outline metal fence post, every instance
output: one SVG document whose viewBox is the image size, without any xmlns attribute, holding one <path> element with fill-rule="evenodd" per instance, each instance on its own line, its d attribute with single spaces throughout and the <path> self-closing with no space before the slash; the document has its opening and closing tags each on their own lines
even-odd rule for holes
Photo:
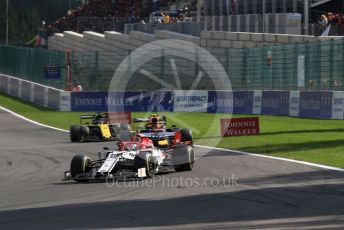
<svg viewBox="0 0 344 230">
<path fill-rule="evenodd" d="M 127 55 L 127 62 L 128 60 L 127 69 L 127 75 L 128 77 L 132 75 L 131 70 L 132 72 L 131 67 L 131 50 L 126 51 L 128 52 Z M 120 84 L 122 84 L 121 82 Z"/>
<path fill-rule="evenodd" d="M 268 88 L 266 89 L 274 89 L 274 83 L 273 68 L 274 62 L 273 57 L 274 53 L 271 51 L 273 51 L 272 48 L 274 47 L 270 46 L 268 51 L 266 53 L 266 57 L 265 57 L 268 73 L 268 85 L 267 83 Z M 267 63 L 268 59 L 267 61 L 268 52 L 271 52 L 271 56 L 272 62 L 269 64 Z"/>
<path fill-rule="evenodd" d="M 76 79 L 77 69 L 74 65 L 75 65 L 75 51 L 72 51 L 71 54 L 70 68 L 70 72 L 75 79 Z M 77 81 L 78 85 L 80 85 L 78 84 L 82 85 L 80 81 L 79 83 L 79 81 L 77 78 L 78 83 Z M 53 57 L 56 58 L 56 57 L 57 56 Z M 64 86 L 59 86 L 62 87 Z M 62 82 L 61 84 L 63 84 Z"/>
<path fill-rule="evenodd" d="M 224 67 L 228 77 L 229 77 L 230 80 L 230 68 L 229 61 L 230 63 L 229 52 L 229 48 L 226 48 L 225 51 L 225 65 Z"/>
<path fill-rule="evenodd" d="M 341 66 L 341 85 L 340 83 L 341 87 L 341 90 L 344 90 L 344 67 L 342 64 Z M 342 43 L 342 62 L 344 62 L 344 39 L 341 39 Z"/>
<path fill-rule="evenodd" d="M 131 52 L 132 51 L 128 50 L 128 55 L 127 53 L 128 57 L 128 76 L 131 76 Z"/>
<path fill-rule="evenodd" d="M 248 50 L 249 49 L 246 48 L 242 49 L 243 51 L 242 70 L 243 68 L 242 72 L 241 89 L 245 89 L 247 88 L 248 76 L 247 72 L 249 71 L 247 71 L 248 65 L 248 57 L 246 56 L 248 56 L 247 52 L 248 54 Z"/>
<path fill-rule="evenodd" d="M 97 91 L 98 89 L 98 87 L 99 83 L 98 85 L 99 81 L 98 83 L 99 71 L 99 51 L 95 51 L 95 64 L 94 75 L 90 85 L 94 85 L 95 82 L 95 87 Z"/>
<path fill-rule="evenodd" d="M 194 77 L 196 78 L 199 71 L 199 64 L 198 66 L 199 58 L 199 51 L 198 47 L 195 47 L 195 55 L 194 70 Z"/>
<path fill-rule="evenodd" d="M 266 52 L 265 45 L 261 50 L 261 59 L 262 69 L 261 84 L 262 84 L 260 88 L 262 89 L 260 90 L 264 90 L 265 89 L 266 81 Z"/>
<path fill-rule="evenodd" d="M 313 60 L 317 60 L 313 62 L 315 65 L 316 75 L 315 73 L 317 84 L 317 89 L 320 89 L 321 87 L 321 78 L 322 74 L 321 69 L 321 57 L 322 43 L 323 42 L 319 41 L 315 44 L 316 46 L 316 56 L 313 57 Z"/>
<path fill-rule="evenodd" d="M 309 84 L 308 85 L 308 81 L 310 78 L 309 64 L 311 59 L 310 58 L 311 54 L 310 56 L 310 44 L 311 43 L 307 42 L 305 44 L 305 87 L 306 89 Z"/>
<path fill-rule="evenodd" d="M 162 83 L 163 77 L 165 73 L 165 58 L 164 54 L 165 54 L 163 47 L 161 50 L 160 69 L 160 81 L 161 79 L 160 86 L 161 91 L 163 88 Z"/>
<path fill-rule="evenodd" d="M 334 68 L 334 40 L 332 39 L 330 40 L 330 44 L 329 61 L 330 62 L 329 65 L 330 72 L 329 75 L 329 89 L 332 90 L 334 89 L 334 71 L 335 73 Z"/>
<path fill-rule="evenodd" d="M 282 74 L 283 72 L 282 77 L 283 77 L 282 82 L 282 87 L 281 85 L 280 90 L 286 90 L 290 89 L 289 84 L 288 86 L 288 81 L 287 77 L 288 79 L 287 70 L 287 62 L 288 60 L 287 55 L 288 57 L 287 52 L 287 50 L 289 46 L 282 46 L 282 54 L 283 56 L 282 61 L 283 59 L 282 64 Z"/>
</svg>

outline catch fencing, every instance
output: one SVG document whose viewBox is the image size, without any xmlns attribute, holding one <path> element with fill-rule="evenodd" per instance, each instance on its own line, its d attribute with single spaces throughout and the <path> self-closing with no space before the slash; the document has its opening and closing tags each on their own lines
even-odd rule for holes
<svg viewBox="0 0 344 230">
<path fill-rule="evenodd" d="M 210 53 L 215 56 L 224 68 L 230 80 L 233 90 L 298 90 L 305 91 L 326 90 L 344 91 L 344 39 L 337 40 L 321 41 L 308 43 L 266 46 L 262 47 L 237 49 L 231 48 L 206 48 Z M 61 79 L 44 79 L 44 65 L 66 65 L 66 52 L 18 47 L 10 47 L 0 46 L 0 72 L 6 74 L 45 85 L 61 89 L 66 89 L 67 71 L 62 71 Z M 109 85 L 117 68 L 131 52 L 129 51 L 106 52 L 102 51 L 89 51 L 85 52 L 71 52 L 71 64 L 72 84 L 80 84 L 87 91 L 105 91 L 109 89 Z M 188 89 L 199 73 L 203 71 L 202 67 L 185 58 L 186 54 L 182 53 L 177 56 L 165 56 L 162 49 L 160 56 L 142 65 L 141 69 L 147 70 L 164 81 L 175 84 L 175 69 L 171 64 L 172 59 L 176 65 L 176 69 L 182 81 L 183 89 Z M 127 90 L 156 90 L 164 88 L 160 82 L 153 82 L 138 71 L 132 74 L 133 78 L 129 84 Z M 216 90 L 209 82 L 210 76 L 205 76 L 198 86 L 197 90 Z M 199 59 L 196 55 L 195 60 Z"/>
<path fill-rule="evenodd" d="M 63 71 L 60 79 L 45 79 L 44 72 L 45 66 L 53 65 L 57 65 L 66 66 L 66 56 L 65 52 L 58 51 L 54 51 L 38 48 L 32 48 L 16 46 L 0 46 L 0 73 L 16 77 L 22 79 L 61 89 L 63 89 L 66 87 L 65 83 L 66 73 Z"/>
</svg>

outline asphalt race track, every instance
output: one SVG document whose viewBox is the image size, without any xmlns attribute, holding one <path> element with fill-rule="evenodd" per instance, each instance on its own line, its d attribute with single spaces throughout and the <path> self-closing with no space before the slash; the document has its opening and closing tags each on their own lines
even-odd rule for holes
<svg viewBox="0 0 344 230">
<path fill-rule="evenodd" d="M 154 179 L 135 183 L 121 182 L 116 185 L 101 183 L 80 184 L 62 181 L 64 171 L 68 169 L 70 161 L 75 153 L 87 153 L 94 157 L 103 146 L 111 145 L 111 142 L 75 144 L 69 142 L 68 134 L 35 125 L 15 117 L 6 112 L 0 110 L 0 229 L 104 229 L 117 228 L 168 229 L 221 229 L 225 228 L 240 229 L 344 229 L 344 173 L 293 163 L 225 152 L 214 150 L 196 162 L 194 170 L 190 172 L 170 173 L 159 175 Z M 207 150 L 197 148 L 196 152 L 200 153 Z"/>
</svg>

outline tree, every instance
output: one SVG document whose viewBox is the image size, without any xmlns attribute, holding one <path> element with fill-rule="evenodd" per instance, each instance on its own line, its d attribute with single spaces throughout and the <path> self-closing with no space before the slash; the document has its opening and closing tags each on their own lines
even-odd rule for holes
<svg viewBox="0 0 344 230">
<path fill-rule="evenodd" d="M 66 15 L 69 8 L 70 1 L 73 9 L 81 4 L 82 4 L 82 0 L 62 0 L 55 1 L 49 0 L 9 0 L 9 44 L 24 44 L 28 41 L 32 39 L 37 33 L 38 28 L 42 27 L 42 22 L 43 20 L 48 24 Z M 0 41 L 3 45 L 5 43 L 6 31 L 6 0 L 0 0 Z"/>
</svg>

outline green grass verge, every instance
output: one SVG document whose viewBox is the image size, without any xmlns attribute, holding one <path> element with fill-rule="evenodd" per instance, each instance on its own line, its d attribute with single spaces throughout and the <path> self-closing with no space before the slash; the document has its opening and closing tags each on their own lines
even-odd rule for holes
<svg viewBox="0 0 344 230">
<path fill-rule="evenodd" d="M 344 121 L 338 120 L 307 119 L 276 116 L 259 116 L 260 120 L 261 135 L 257 136 L 248 136 L 224 138 L 220 138 L 219 119 L 225 115 L 218 114 L 196 113 L 164 113 L 168 118 L 169 124 L 175 124 L 182 127 L 191 127 L 194 133 L 195 141 L 197 144 L 214 146 L 255 153 L 260 153 L 275 156 L 300 160 L 344 168 Z M 69 129 L 70 124 L 79 124 L 79 115 L 85 113 L 73 112 L 56 112 L 18 99 L 4 94 L 0 94 L 0 105 L 31 119 L 45 124 L 64 129 Z M 133 113 L 134 118 L 146 115 L 146 113 Z M 249 115 L 236 115 L 235 117 L 251 116 Z"/>
</svg>

